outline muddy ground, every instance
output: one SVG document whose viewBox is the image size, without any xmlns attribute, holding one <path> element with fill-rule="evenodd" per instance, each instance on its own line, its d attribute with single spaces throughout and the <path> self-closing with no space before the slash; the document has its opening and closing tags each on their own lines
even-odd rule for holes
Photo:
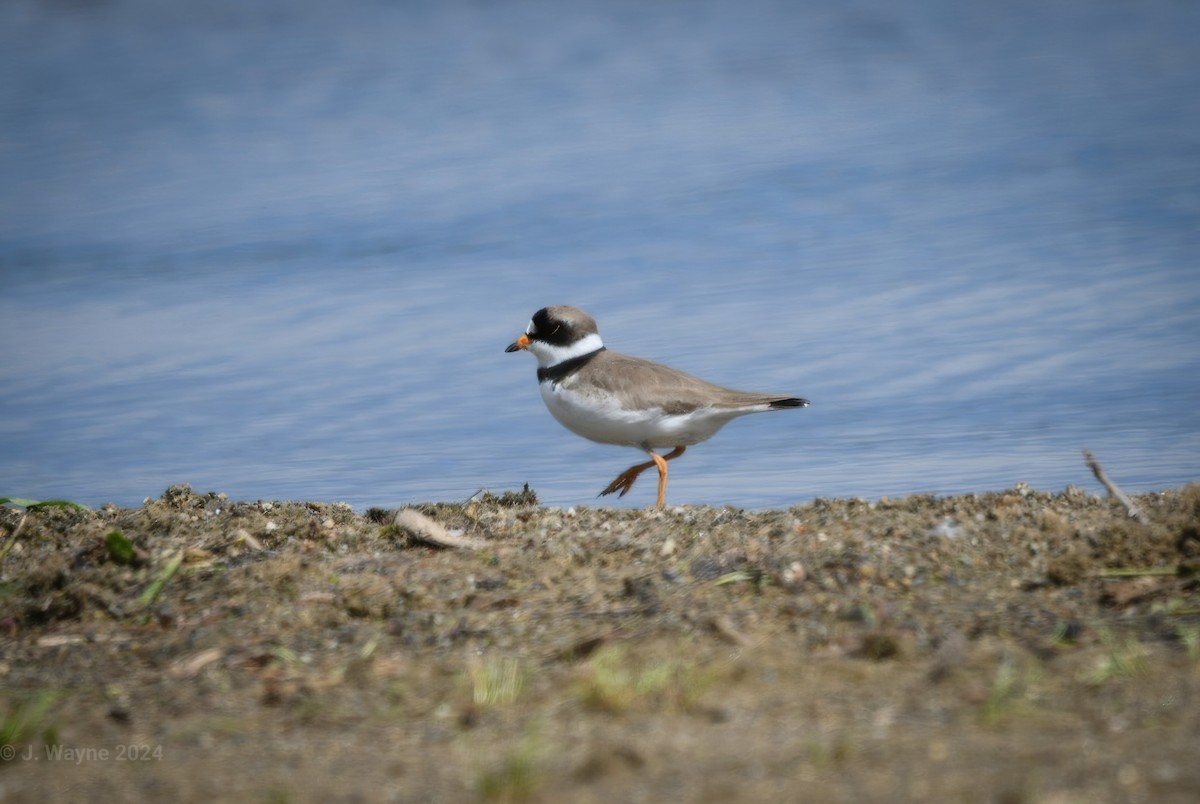
<svg viewBox="0 0 1200 804">
<path fill-rule="evenodd" d="M 420 505 L 420 510 L 469 545 L 446 549 L 424 543 L 425 530 L 397 527 L 389 510 L 358 513 L 338 504 L 235 501 L 177 486 L 138 509 L 0 509 L 0 798 L 6 801 L 223 800 L 268 801 L 1043 801 L 1200 801 L 1200 486 L 1135 497 L 1152 524 L 1133 523 L 1119 503 L 1071 489 L 1054 495 L 1021 487 L 995 494 L 877 501 L 821 500 L 780 512 L 688 507 L 659 511 L 539 508 L 532 493 L 490 494 L 464 505 Z"/>
</svg>

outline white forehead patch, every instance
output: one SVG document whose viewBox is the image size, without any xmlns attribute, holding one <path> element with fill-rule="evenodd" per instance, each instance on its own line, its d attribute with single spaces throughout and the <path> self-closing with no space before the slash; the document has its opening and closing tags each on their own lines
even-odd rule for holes
<svg viewBox="0 0 1200 804">
<path fill-rule="evenodd" d="M 532 319 L 531 319 L 526 329 L 525 334 L 530 335 L 534 333 L 536 328 Z"/>
</svg>

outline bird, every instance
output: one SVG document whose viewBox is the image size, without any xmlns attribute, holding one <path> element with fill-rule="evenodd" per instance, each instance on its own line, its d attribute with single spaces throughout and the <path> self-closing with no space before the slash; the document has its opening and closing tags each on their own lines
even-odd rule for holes
<svg viewBox="0 0 1200 804">
<path fill-rule="evenodd" d="M 552 416 L 570 431 L 598 443 L 632 447 L 643 450 L 651 460 L 631 466 L 615 478 L 598 496 L 617 492 L 620 498 L 630 491 L 641 473 L 655 466 L 658 471 L 657 509 L 664 508 L 668 478 L 668 462 L 682 456 L 688 447 L 709 439 L 731 420 L 752 413 L 808 407 L 810 400 L 792 396 L 738 391 L 722 387 L 663 364 L 606 349 L 594 318 L 576 306 L 560 305 L 541 308 L 533 316 L 523 335 L 505 349 L 506 353 L 528 351 L 538 359 L 537 377 L 542 398 Z M 664 455 L 657 451 L 671 449 Z"/>
</svg>

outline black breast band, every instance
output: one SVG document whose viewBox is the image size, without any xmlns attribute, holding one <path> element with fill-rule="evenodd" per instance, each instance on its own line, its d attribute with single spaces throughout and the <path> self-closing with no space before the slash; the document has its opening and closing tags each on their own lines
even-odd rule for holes
<svg viewBox="0 0 1200 804">
<path fill-rule="evenodd" d="M 602 345 L 600 348 L 580 356 L 566 360 L 547 368 L 538 368 L 537 375 L 539 383 L 548 381 L 555 384 L 559 383 L 571 374 L 578 370 L 606 348 Z"/>
</svg>

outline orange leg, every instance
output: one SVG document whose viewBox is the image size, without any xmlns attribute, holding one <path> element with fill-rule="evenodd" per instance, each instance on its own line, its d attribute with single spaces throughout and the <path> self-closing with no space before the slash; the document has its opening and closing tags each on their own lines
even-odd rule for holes
<svg viewBox="0 0 1200 804">
<path fill-rule="evenodd" d="M 641 473 L 647 469 L 657 466 L 659 474 L 657 508 L 663 508 L 665 503 L 665 496 L 668 474 L 667 462 L 682 455 L 686 451 L 686 446 L 678 446 L 664 456 L 660 456 L 651 450 L 646 450 L 652 460 L 647 462 L 635 465 L 624 471 L 601 492 L 599 496 L 603 496 L 616 491 L 621 498 L 630 490 Z"/>
</svg>

